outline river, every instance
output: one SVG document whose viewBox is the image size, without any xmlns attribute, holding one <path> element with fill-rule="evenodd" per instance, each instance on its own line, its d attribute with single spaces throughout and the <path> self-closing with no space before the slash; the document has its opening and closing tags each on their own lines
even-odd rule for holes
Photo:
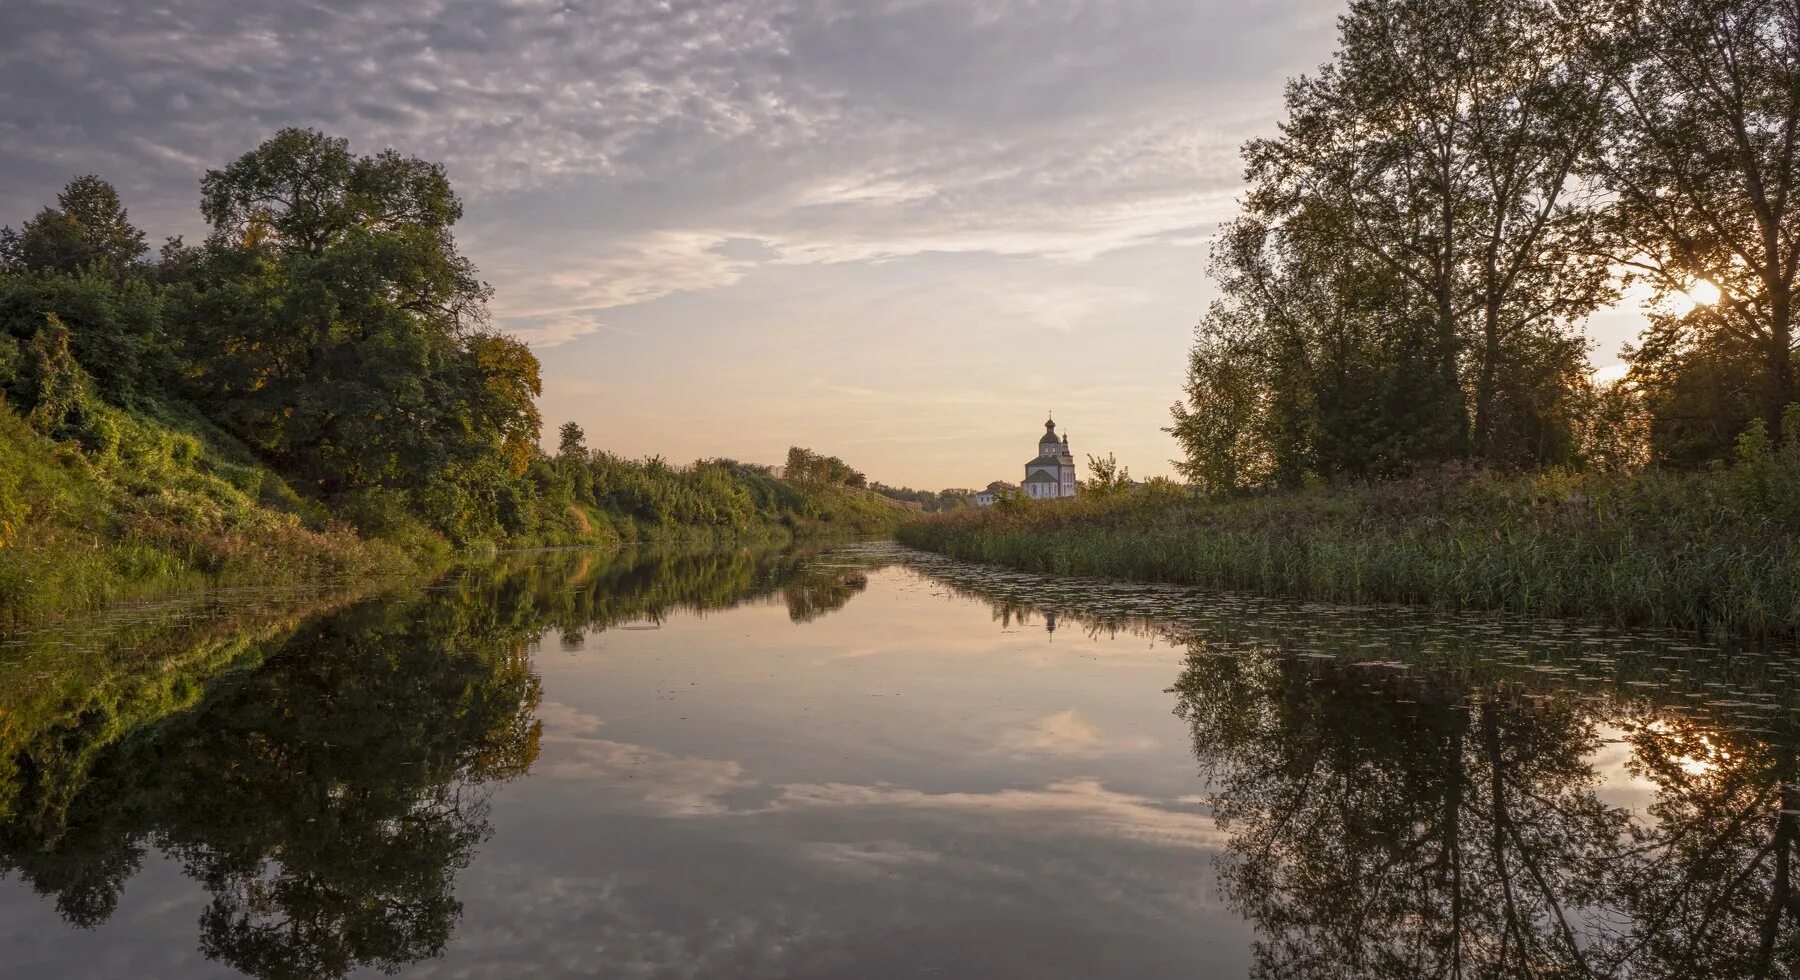
<svg viewBox="0 0 1800 980">
<path fill-rule="evenodd" d="M 253 590 L 133 608 L 0 646 L 0 977 L 423 977 L 1739 977 L 1800 975 L 1796 655 L 1583 625 L 1347 607 L 1005 573 L 870 542 L 816 550 L 601 556 L 571 552 L 510 556 L 424 586 L 361 597 Z"/>
</svg>

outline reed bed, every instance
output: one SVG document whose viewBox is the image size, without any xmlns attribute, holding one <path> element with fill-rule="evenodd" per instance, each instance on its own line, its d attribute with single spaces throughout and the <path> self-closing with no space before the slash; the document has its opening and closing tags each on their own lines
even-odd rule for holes
<svg viewBox="0 0 1800 980">
<path fill-rule="evenodd" d="M 1202 499 L 1170 487 L 1050 503 L 1014 501 L 987 510 L 931 515 L 909 521 L 897 534 L 904 543 L 952 556 L 1027 570 L 1291 595 L 1335 602 L 1395 602 L 1442 608 L 1503 610 L 1533 615 L 1595 617 L 1623 625 L 1673 627 L 1763 638 L 1800 638 L 1800 453 L 1754 448 L 1734 464 L 1704 472 L 1564 473 L 1518 476 L 1451 470 L 1394 482 L 1292 491 L 1229 499 Z"/>
</svg>

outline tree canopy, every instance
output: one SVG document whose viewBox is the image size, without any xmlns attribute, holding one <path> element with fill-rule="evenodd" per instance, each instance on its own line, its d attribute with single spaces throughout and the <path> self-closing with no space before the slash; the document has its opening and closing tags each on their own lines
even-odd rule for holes
<svg viewBox="0 0 1800 980">
<path fill-rule="evenodd" d="M 1356 0 L 1340 21 L 1340 48 L 1329 65 L 1290 84 L 1280 134 L 1246 143 L 1243 212 L 1217 237 L 1211 261 L 1222 295 L 1198 326 L 1185 397 L 1172 414 L 1185 476 L 1214 491 L 1395 474 L 1458 459 L 1500 468 L 1606 464 L 1644 458 L 1689 465 L 1723 457 L 1752 417 L 1776 430 L 1785 407 L 1797 401 L 1791 290 L 1800 261 L 1795 140 L 1800 116 L 1800 12 L 1772 0 L 1498 0 Z M 1663 304 L 1634 348 L 1626 390 L 1648 419 L 1648 454 L 1624 444 L 1642 433 L 1615 393 L 1589 379 L 1583 323 L 1635 281 L 1647 281 Z M 1716 288 L 1717 303 L 1687 299 Z"/>
</svg>

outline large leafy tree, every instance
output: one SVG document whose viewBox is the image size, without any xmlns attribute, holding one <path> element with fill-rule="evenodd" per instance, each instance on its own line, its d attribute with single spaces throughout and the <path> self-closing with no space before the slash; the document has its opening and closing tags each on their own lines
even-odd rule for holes
<svg viewBox="0 0 1800 980">
<path fill-rule="evenodd" d="M 1428 302 L 1381 264 L 1335 246 L 1329 236 L 1318 234 L 1314 209 L 1277 224 L 1249 214 L 1226 227 L 1213 253 L 1213 268 L 1225 294 L 1200 324 L 1190 358 L 1186 402 L 1175 406 L 1172 432 L 1185 449 L 1184 476 L 1213 492 L 1299 483 L 1310 474 L 1331 478 L 1381 475 L 1456 456 L 1464 449 L 1463 394 L 1455 374 L 1455 351 L 1438 345 Z"/>
<path fill-rule="evenodd" d="M 1575 40 L 1555 28 L 1549 0 L 1356 0 L 1341 23 L 1341 49 L 1331 65 L 1288 87 L 1286 120 L 1278 137 L 1248 143 L 1244 219 L 1224 236 L 1214 261 L 1226 299 L 1203 324 L 1192 391 L 1209 383 L 1202 375 L 1227 368 L 1212 351 L 1254 356 L 1228 366 L 1232 374 L 1258 377 L 1258 397 L 1206 396 L 1176 414 L 1176 429 L 1197 465 L 1207 444 L 1204 417 L 1222 410 L 1241 422 L 1246 406 L 1260 402 L 1259 465 L 1281 483 L 1305 474 L 1380 473 L 1464 452 L 1495 465 L 1525 465 L 1571 459 L 1577 450 L 1570 397 L 1580 390 L 1584 346 L 1575 325 L 1611 294 L 1607 268 L 1593 245 L 1597 223 L 1593 203 L 1575 193 L 1577 165 L 1604 116 L 1577 65 Z M 1218 461 L 1234 455 L 1212 447 Z"/>
<path fill-rule="evenodd" d="M 1665 459 L 1691 463 L 1721 456 L 1750 419 L 1761 418 L 1776 432 L 1785 406 L 1800 400 L 1796 379 L 1795 292 L 1800 260 L 1800 7 L 1784 0 L 1597 0 L 1587 6 L 1586 31 L 1597 83 L 1606 96 L 1606 139 L 1595 159 L 1594 175 L 1612 195 L 1617 258 L 1665 297 L 1718 290 L 1718 302 L 1662 310 L 1631 356 L 1634 379 L 1650 402 L 1656 451 Z"/>
<path fill-rule="evenodd" d="M 272 458 L 311 478 L 327 494 L 378 488 L 410 492 L 452 534 L 485 533 L 497 522 L 528 463 L 537 434 L 538 363 L 522 344 L 487 329 L 485 303 L 490 294 L 450 233 L 463 211 L 442 166 L 389 152 L 355 156 L 344 139 L 289 128 L 202 181 L 202 210 L 214 230 L 199 260 L 183 259 L 192 272 L 171 293 L 191 353 L 190 390 L 203 407 Z"/>
</svg>

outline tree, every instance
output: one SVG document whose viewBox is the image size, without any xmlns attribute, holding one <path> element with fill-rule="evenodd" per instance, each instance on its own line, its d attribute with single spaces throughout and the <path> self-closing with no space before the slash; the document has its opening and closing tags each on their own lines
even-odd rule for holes
<svg viewBox="0 0 1800 980">
<path fill-rule="evenodd" d="M 1593 54 L 1594 83 L 1605 94 L 1606 137 L 1592 164 L 1593 175 L 1613 197 L 1611 228 L 1615 258 L 1677 307 L 1653 314 L 1651 328 L 1630 355 L 1633 381 L 1644 391 L 1653 417 L 1652 435 L 1659 457 L 1688 464 L 1723 456 L 1749 419 L 1758 416 L 1775 431 L 1784 407 L 1800 400 L 1796 385 L 1795 282 L 1800 263 L 1800 7 L 1778 0 L 1594 0 L 1581 27 Z M 1683 294 L 1712 289 L 1720 294 L 1716 303 L 1688 303 Z"/>
<path fill-rule="evenodd" d="M 1459 456 L 1466 447 L 1465 398 L 1450 357 L 1440 348 L 1431 311 L 1418 292 L 1382 264 L 1336 244 L 1314 207 L 1276 224 L 1249 214 L 1225 227 L 1212 253 L 1213 270 L 1224 294 L 1197 329 L 1189 361 L 1186 403 L 1174 406 L 1172 432 L 1185 450 L 1178 471 L 1209 493 L 1229 493 L 1248 488 L 1298 485 L 1315 476 L 1330 479 L 1390 475 Z"/>
<path fill-rule="evenodd" d="M 1442 439 L 1423 446 L 1395 446 L 1386 434 L 1404 428 L 1391 419 L 1357 418 L 1372 409 L 1405 412 L 1410 402 L 1427 395 L 1431 416 L 1454 425 L 1456 447 L 1488 462 L 1509 465 L 1560 461 L 1574 454 L 1563 382 L 1580 369 L 1584 346 L 1572 326 L 1611 295 L 1605 263 L 1594 254 L 1595 211 L 1572 191 L 1576 165 L 1594 138 L 1602 114 L 1572 62 L 1577 48 L 1555 25 L 1550 0 L 1358 0 L 1342 20 L 1335 63 L 1288 87 L 1286 120 L 1279 137 L 1247 143 L 1246 219 L 1224 237 L 1214 257 L 1227 298 L 1205 327 L 1222 340 L 1196 367 L 1260 375 L 1259 396 L 1204 396 L 1175 421 L 1184 442 L 1202 449 L 1189 462 L 1229 485 L 1237 482 L 1235 459 L 1258 459 L 1281 484 L 1316 466 L 1327 472 L 1391 469 L 1442 453 Z M 1363 362 L 1381 355 L 1411 363 L 1371 375 Z M 1200 429 L 1211 414 L 1233 431 L 1213 440 Z M 1216 361 L 1221 352 L 1256 355 Z"/>
<path fill-rule="evenodd" d="M 422 503 L 440 529 L 460 538 L 498 534 L 518 512 L 541 421 L 533 402 L 540 389 L 538 361 L 523 344 L 485 328 L 489 293 L 449 231 L 463 211 L 441 166 L 385 150 L 373 156 L 353 156 L 346 141 L 309 130 L 287 129 L 202 181 L 202 210 L 214 230 L 201 257 L 173 256 L 193 271 L 171 290 L 171 316 L 182 328 L 190 360 L 189 391 L 202 408 L 278 463 L 306 476 L 327 494 L 396 489 Z"/>
<path fill-rule="evenodd" d="M 138 278 L 112 279 L 90 272 L 75 276 L 56 273 L 26 273 L 0 278 L 0 336 L 9 335 L 25 343 L 52 313 L 68 329 L 68 344 L 76 361 L 96 380 L 95 392 L 115 404 L 132 405 L 161 389 L 176 370 L 163 325 L 160 302 L 149 284 Z"/>
<path fill-rule="evenodd" d="M 1089 479 L 1081 483 L 1080 490 L 1084 494 L 1103 498 L 1117 496 L 1130 491 L 1133 486 L 1128 469 L 1119 465 L 1114 454 L 1109 453 L 1102 459 L 1091 454 L 1087 457 L 1090 475 Z"/>
<path fill-rule="evenodd" d="M 577 459 L 586 457 L 585 434 L 579 423 L 570 421 L 562 424 L 559 430 L 558 458 Z"/>
<path fill-rule="evenodd" d="M 112 185 L 93 174 L 73 179 L 58 196 L 58 207 L 44 209 L 15 232 L 8 228 L 0 236 L 0 263 L 17 270 L 72 275 L 85 271 L 116 277 L 130 270 L 147 249 L 145 234 L 130 223 L 128 214 Z"/>
</svg>

